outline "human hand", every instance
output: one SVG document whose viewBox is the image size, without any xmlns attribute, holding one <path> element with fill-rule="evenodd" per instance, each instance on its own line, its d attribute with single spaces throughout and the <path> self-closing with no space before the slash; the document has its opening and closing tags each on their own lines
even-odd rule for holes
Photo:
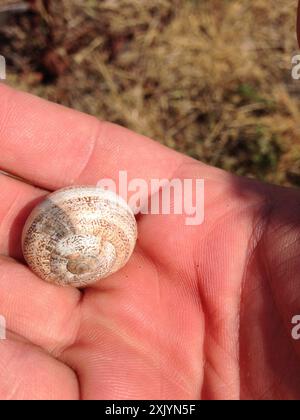
<svg viewBox="0 0 300 420">
<path fill-rule="evenodd" d="M 300 287 L 298 283 L 300 239 L 300 195 L 297 191 L 270 186 L 233 176 L 167 149 L 157 143 L 119 127 L 41 100 L 0 85 L 1 108 L 0 117 L 0 169 L 23 178 L 27 183 L 0 174 L 0 313 L 7 318 L 8 339 L 0 342 L 0 399 L 175 399 L 300 398 L 300 344 L 291 338 L 291 319 L 300 309 Z M 185 226 L 184 215 L 141 215 L 138 219 L 139 239 L 135 253 L 124 269 L 82 292 L 45 283 L 39 279 L 22 263 L 21 232 L 27 216 L 35 204 L 49 191 L 75 184 L 95 184 L 102 178 L 117 179 L 119 170 L 127 170 L 129 179 L 140 178 L 148 181 L 152 178 L 205 178 L 205 222 L 200 226 Z"/>
</svg>

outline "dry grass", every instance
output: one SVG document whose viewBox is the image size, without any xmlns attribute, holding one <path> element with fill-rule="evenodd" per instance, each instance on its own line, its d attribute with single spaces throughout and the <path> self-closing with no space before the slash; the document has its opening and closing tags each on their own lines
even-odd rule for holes
<svg viewBox="0 0 300 420">
<path fill-rule="evenodd" d="M 45 1 L 37 0 L 30 2 L 34 9 L 27 11 L 0 13 L 0 51 L 9 61 L 9 83 L 44 97 L 126 126 L 136 131 L 147 135 L 196 158 L 238 173 L 286 185 L 300 185 L 300 150 L 299 105 L 300 82 L 291 82 L 291 57 L 297 48 L 295 32 L 296 0 L 281 2 L 277 0 L 152 0 L 81 0 Z M 0 0 L 0 5 L 11 3 L 6 0 Z"/>
</svg>

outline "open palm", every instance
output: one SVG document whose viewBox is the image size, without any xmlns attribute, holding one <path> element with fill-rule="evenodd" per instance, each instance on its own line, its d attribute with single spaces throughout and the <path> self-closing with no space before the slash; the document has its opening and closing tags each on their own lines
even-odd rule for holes
<svg viewBox="0 0 300 420">
<path fill-rule="evenodd" d="M 291 336 L 291 318 L 300 313 L 300 287 L 298 282 L 300 239 L 300 196 L 296 191 L 281 189 L 238 178 L 190 159 L 167 149 L 157 143 L 124 129 L 15 91 L 0 85 L 1 108 L 0 115 L 0 169 L 20 177 L 28 182 L 0 175 L 1 200 L 0 205 L 0 312 L 7 319 L 8 339 L 0 342 L 0 399 L 135 399 L 300 398 L 300 346 Z M 33 206 L 48 192 L 67 185 L 95 184 L 102 178 L 117 179 L 119 170 L 127 170 L 129 178 L 200 178 L 205 180 L 205 222 L 200 226 L 186 226 L 183 215 L 138 215 L 139 238 L 136 250 L 128 265 L 118 273 L 81 292 L 77 290 L 49 285 L 37 278 L 22 262 L 20 238 L 23 225 Z"/>
</svg>

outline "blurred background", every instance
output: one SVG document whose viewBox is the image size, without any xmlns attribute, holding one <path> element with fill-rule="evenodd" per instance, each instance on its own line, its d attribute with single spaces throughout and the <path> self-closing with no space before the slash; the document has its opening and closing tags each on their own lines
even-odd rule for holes
<svg viewBox="0 0 300 420">
<path fill-rule="evenodd" d="M 300 81 L 293 81 L 291 74 L 291 61 L 297 50 L 295 23 L 297 0 L 170 0 L 42 0 L 22 1 L 0 0 L 0 53 L 7 58 L 8 84 L 51 100 L 117 123 L 150 137 L 195 158 L 233 172 L 279 184 L 300 186 Z"/>
</svg>

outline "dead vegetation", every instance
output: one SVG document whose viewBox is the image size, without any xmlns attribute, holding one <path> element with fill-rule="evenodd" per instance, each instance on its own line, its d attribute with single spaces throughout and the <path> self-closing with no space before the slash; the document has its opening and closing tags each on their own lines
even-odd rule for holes
<svg viewBox="0 0 300 420">
<path fill-rule="evenodd" d="M 300 155 L 299 104 L 300 82 L 291 81 L 291 58 L 297 50 L 295 31 L 296 1 L 260 0 L 153 0 L 78 0 L 46 1 L 39 0 L 23 2 L 0 0 L 0 53 L 8 59 L 8 83 L 46 98 L 123 125 L 149 136 L 198 159 L 240 174 L 250 176 L 285 185 L 300 185 Z"/>
</svg>

